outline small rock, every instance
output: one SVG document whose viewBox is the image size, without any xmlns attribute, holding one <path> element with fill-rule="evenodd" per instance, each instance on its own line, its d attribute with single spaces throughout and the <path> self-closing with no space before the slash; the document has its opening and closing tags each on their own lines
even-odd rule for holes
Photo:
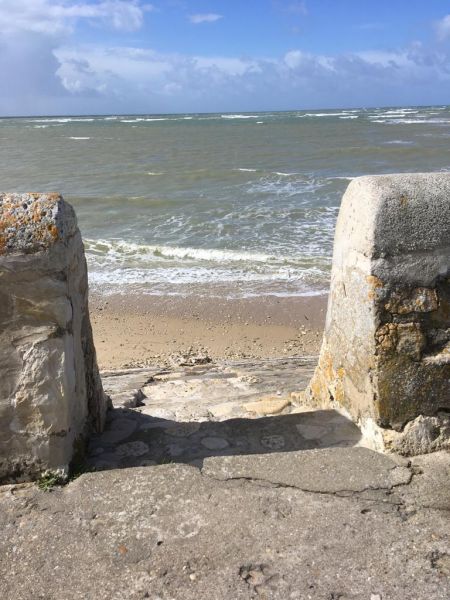
<svg viewBox="0 0 450 600">
<path fill-rule="evenodd" d="M 262 415 L 276 414 L 280 412 L 290 404 L 291 400 L 288 398 L 271 397 L 267 397 L 254 402 L 244 403 L 243 408 L 249 412 L 253 412 Z"/>
<path fill-rule="evenodd" d="M 221 418 L 230 416 L 235 406 L 233 403 L 227 402 L 228 403 L 223 403 L 213 406 L 209 407 L 208 410 L 209 414 L 216 419 L 220 419 Z"/>
</svg>

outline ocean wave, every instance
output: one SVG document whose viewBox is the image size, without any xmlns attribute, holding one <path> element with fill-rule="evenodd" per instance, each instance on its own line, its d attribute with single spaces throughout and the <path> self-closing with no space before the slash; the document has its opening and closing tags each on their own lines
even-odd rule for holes
<svg viewBox="0 0 450 600">
<path fill-rule="evenodd" d="M 339 112 L 315 113 L 308 113 L 300 115 L 296 115 L 300 118 L 309 117 L 322 117 L 345 116 L 350 114 L 350 112 L 355 112 L 353 111 L 341 111 Z"/>
<path fill-rule="evenodd" d="M 69 117 L 65 118 L 53 118 L 33 119 L 29 119 L 28 122 L 54 123 L 59 123 L 82 122 L 92 122 L 96 119 L 92 118 L 82 118 Z"/>
<path fill-rule="evenodd" d="M 178 120 L 176 119 L 172 119 L 165 117 L 154 117 L 156 118 L 138 117 L 140 118 L 130 119 L 125 119 L 121 118 L 119 122 L 122 123 L 129 123 L 148 122 L 155 122 L 173 120 Z"/>
<path fill-rule="evenodd" d="M 236 168 L 238 169 L 233 169 L 235 170 L 243 172 L 256 172 L 257 170 L 258 169 L 250 168 Z"/>
<path fill-rule="evenodd" d="M 450 120 L 446 119 L 434 119 L 420 118 L 410 119 L 393 118 L 389 119 L 371 119 L 371 122 L 375 123 L 394 124 L 424 124 L 428 125 L 441 124 L 449 124 Z"/>
<path fill-rule="evenodd" d="M 269 194 L 288 198 L 300 194 L 310 193 L 314 192 L 328 184 L 329 179 L 294 173 L 274 173 L 262 177 L 257 181 L 251 182 L 247 190 L 247 194 Z"/>
<path fill-rule="evenodd" d="M 226 114 L 222 114 L 221 117 L 223 119 L 254 119 L 259 118 L 259 115 L 250 115 L 234 114 L 230 115 Z"/>
<path fill-rule="evenodd" d="M 75 137 L 71 136 L 67 139 L 78 140 L 89 140 L 92 138 L 90 137 Z"/>
<path fill-rule="evenodd" d="M 174 260 L 225 263 L 241 262 L 254 263 L 271 263 L 282 264 L 295 262 L 292 256 L 278 256 L 269 254 L 221 249 L 181 247 L 171 246 L 138 244 L 121 240 L 100 240 L 84 239 L 86 251 L 97 255 L 104 256 L 110 255 L 113 259 L 128 259 L 132 258 L 139 261 Z M 306 258 L 302 257 L 303 263 Z"/>
<path fill-rule="evenodd" d="M 293 173 L 287 172 L 273 172 L 273 174 L 279 176 L 284 177 L 300 175 L 300 173 L 296 172 L 291 172 Z"/>
<path fill-rule="evenodd" d="M 339 116 L 340 119 L 358 119 L 359 117 L 359 115 L 346 115 L 342 116 Z"/>
<path fill-rule="evenodd" d="M 88 255 L 89 282 L 92 290 L 98 289 L 102 294 L 139 293 L 155 295 L 178 295 L 185 296 L 193 294 L 222 297 L 237 298 L 270 295 L 281 296 L 310 296 L 326 293 L 330 275 L 313 268 L 300 270 L 281 268 L 268 272 L 250 272 L 244 269 L 233 269 L 198 267 L 194 268 L 176 267 L 171 269 L 155 268 L 148 269 L 138 268 L 121 268 L 106 269 L 90 261 Z"/>
</svg>

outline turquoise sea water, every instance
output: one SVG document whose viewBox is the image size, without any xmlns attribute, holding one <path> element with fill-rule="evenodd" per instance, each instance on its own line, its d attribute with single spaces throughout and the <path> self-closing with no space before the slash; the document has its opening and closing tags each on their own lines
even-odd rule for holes
<svg viewBox="0 0 450 600">
<path fill-rule="evenodd" d="M 59 191 L 75 206 L 87 251 L 91 286 L 104 294 L 134 291 L 155 294 L 199 294 L 241 296 L 272 294 L 285 295 L 313 294 L 327 289 L 331 260 L 333 232 L 340 200 L 350 179 L 358 175 L 407 171 L 445 171 L 450 169 L 450 108 L 442 106 L 276 113 L 82 117 L 49 117 L 0 120 L 0 189 L 7 191 Z"/>
</svg>

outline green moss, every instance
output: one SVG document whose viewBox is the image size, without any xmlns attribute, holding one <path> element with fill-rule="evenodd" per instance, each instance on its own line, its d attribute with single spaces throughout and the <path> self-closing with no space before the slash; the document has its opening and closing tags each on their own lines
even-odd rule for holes
<svg viewBox="0 0 450 600">
<path fill-rule="evenodd" d="M 57 473 L 49 471 L 45 471 L 47 472 L 42 473 L 40 477 L 37 481 L 37 486 L 43 491 L 50 492 L 54 487 L 64 485 L 66 482 L 66 478 Z"/>
</svg>

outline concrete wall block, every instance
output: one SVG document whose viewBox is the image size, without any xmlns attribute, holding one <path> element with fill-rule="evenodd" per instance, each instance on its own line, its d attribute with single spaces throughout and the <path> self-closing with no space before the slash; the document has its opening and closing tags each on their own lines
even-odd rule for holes
<svg viewBox="0 0 450 600">
<path fill-rule="evenodd" d="M 0 481 L 21 480 L 36 477 L 45 470 L 67 472 L 75 448 L 91 430 L 100 431 L 104 425 L 107 403 L 98 372 L 88 310 L 87 270 L 82 241 L 73 209 L 58 194 L 0 194 Z"/>
<path fill-rule="evenodd" d="M 450 409 L 450 174 L 436 173 L 361 177 L 352 181 L 344 195 L 336 229 L 330 295 L 325 332 L 318 366 L 307 392 L 308 400 L 316 405 L 333 407 L 344 411 L 358 423 L 373 447 L 408 454 L 450 447 L 447 413 Z"/>
</svg>

